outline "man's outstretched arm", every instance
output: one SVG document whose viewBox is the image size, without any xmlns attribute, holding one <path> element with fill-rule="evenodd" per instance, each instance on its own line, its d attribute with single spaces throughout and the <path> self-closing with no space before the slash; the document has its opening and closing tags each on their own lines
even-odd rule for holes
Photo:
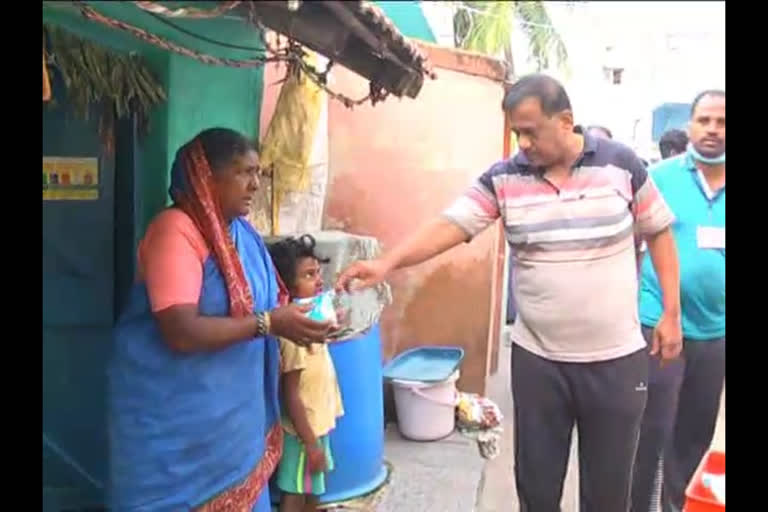
<svg viewBox="0 0 768 512">
<path fill-rule="evenodd" d="M 336 288 L 349 290 L 351 284 L 358 289 L 374 286 L 384 280 L 390 272 L 422 263 L 476 236 L 499 217 L 499 209 L 492 178 L 494 166 L 484 174 L 439 217 L 423 225 L 413 234 L 377 259 L 373 260 L 355 262 L 342 272 L 337 281 Z"/>
<path fill-rule="evenodd" d="M 445 218 L 439 217 L 422 226 L 412 235 L 379 258 L 374 260 L 356 262 L 345 269 L 339 277 L 336 285 L 337 289 L 349 289 L 351 282 L 356 279 L 355 288 L 359 289 L 373 286 L 383 281 L 390 272 L 422 263 L 454 247 L 469 238 L 467 232 L 453 222 Z"/>
</svg>

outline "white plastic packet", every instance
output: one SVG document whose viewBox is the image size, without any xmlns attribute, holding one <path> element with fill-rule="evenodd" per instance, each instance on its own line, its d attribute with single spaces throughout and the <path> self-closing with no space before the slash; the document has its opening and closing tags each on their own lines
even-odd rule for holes
<svg viewBox="0 0 768 512">
<path fill-rule="evenodd" d="M 335 290 L 329 290 L 313 297 L 299 299 L 295 299 L 294 302 L 300 305 L 313 305 L 312 309 L 307 313 L 307 317 L 318 322 L 324 322 L 329 321 L 333 324 L 337 324 L 337 319 L 336 310 L 334 304 Z"/>
<path fill-rule="evenodd" d="M 333 324 L 337 324 L 337 316 L 333 301 L 335 293 L 332 289 L 328 291 L 321 293 L 313 297 L 294 299 L 294 302 L 300 305 L 312 305 L 312 309 L 306 314 L 308 318 L 320 322 L 324 322 L 329 321 Z M 315 354 L 314 344 L 306 347 L 310 354 Z"/>
</svg>

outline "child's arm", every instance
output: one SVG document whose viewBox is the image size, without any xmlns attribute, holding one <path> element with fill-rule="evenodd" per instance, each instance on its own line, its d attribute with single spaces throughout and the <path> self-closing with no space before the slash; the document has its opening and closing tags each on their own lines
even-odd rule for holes
<svg viewBox="0 0 768 512">
<path fill-rule="evenodd" d="M 318 440 L 311 427 L 308 420 L 305 407 L 301 400 L 299 393 L 299 381 L 301 370 L 294 370 L 283 374 L 283 396 L 288 416 L 298 437 L 302 440 L 306 450 L 310 468 L 313 473 L 326 470 L 326 464 L 325 453 L 319 446 Z"/>
<path fill-rule="evenodd" d="M 306 446 L 317 445 L 317 439 L 312 430 L 308 420 L 304 406 L 299 395 L 299 381 L 301 370 L 289 371 L 283 375 L 283 395 L 287 412 L 293 426 L 298 436 Z"/>
</svg>

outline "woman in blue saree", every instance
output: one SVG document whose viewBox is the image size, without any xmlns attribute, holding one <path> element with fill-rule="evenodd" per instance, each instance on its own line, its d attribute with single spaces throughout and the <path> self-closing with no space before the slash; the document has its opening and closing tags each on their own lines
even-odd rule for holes
<svg viewBox="0 0 768 512">
<path fill-rule="evenodd" d="M 113 511 L 269 512 L 270 508 L 268 481 L 281 456 L 282 438 L 277 390 L 279 362 L 277 335 L 303 344 L 324 341 L 332 326 L 307 319 L 304 308 L 289 303 L 262 240 L 245 218 L 259 184 L 258 154 L 245 137 L 229 129 L 215 128 L 204 131 L 178 151 L 172 170 L 170 194 L 175 204 L 154 218 L 138 249 L 138 280 L 115 330 L 114 355 L 109 369 L 111 484 L 110 499 Z"/>
</svg>

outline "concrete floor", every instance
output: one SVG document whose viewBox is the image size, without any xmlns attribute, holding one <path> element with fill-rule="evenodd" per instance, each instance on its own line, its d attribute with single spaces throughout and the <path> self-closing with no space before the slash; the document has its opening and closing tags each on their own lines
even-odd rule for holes
<svg viewBox="0 0 768 512">
<path fill-rule="evenodd" d="M 455 432 L 447 438 L 433 442 L 415 442 L 404 439 L 398 432 L 396 425 L 390 423 L 385 434 L 385 458 L 392 468 L 389 480 L 379 491 L 332 509 L 336 512 L 364 511 L 369 512 L 474 512 L 486 461 L 481 458 L 475 442 Z"/>
<path fill-rule="evenodd" d="M 395 426 L 391 425 L 387 432 L 385 448 L 385 457 L 394 465 L 390 486 L 374 510 L 380 512 L 467 512 L 474 511 L 478 491 L 481 487 L 481 481 L 486 461 L 480 457 L 477 445 L 474 441 L 456 433 L 441 441 L 424 443 L 405 440 L 399 434 Z"/>
</svg>

